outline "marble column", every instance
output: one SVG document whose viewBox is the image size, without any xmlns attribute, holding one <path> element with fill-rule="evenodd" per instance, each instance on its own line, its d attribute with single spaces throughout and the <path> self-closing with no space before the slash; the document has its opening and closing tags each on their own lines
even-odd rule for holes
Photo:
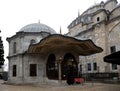
<svg viewBox="0 0 120 91">
<path fill-rule="evenodd" d="M 58 61 L 58 77 L 59 81 L 58 79 L 59 83 L 60 85 L 62 83 L 62 79 L 61 74 L 62 74 L 61 71 L 61 66 L 62 58 L 59 58 Z"/>
</svg>

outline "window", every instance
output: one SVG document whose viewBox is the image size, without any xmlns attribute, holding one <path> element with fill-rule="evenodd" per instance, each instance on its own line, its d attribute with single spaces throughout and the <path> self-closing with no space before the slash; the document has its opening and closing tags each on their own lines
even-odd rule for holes
<svg viewBox="0 0 120 91">
<path fill-rule="evenodd" d="M 16 42 L 14 42 L 13 45 L 13 53 L 16 53 Z"/>
<path fill-rule="evenodd" d="M 82 64 L 80 64 L 80 70 L 82 73 Z"/>
<path fill-rule="evenodd" d="M 89 72 L 90 70 L 91 72 L 91 63 L 89 63 L 87 64 L 88 68 L 87 66 Z"/>
<path fill-rule="evenodd" d="M 84 20 L 85 19 L 81 18 L 81 22 L 84 22 Z"/>
<path fill-rule="evenodd" d="M 30 44 L 34 44 L 35 42 L 35 40 L 33 38 L 30 42 Z"/>
<path fill-rule="evenodd" d="M 112 53 L 116 52 L 116 48 L 117 47 L 114 46 L 110 47 L 111 54 Z"/>
<path fill-rule="evenodd" d="M 112 64 L 112 70 L 117 70 L 117 64 Z"/>
<path fill-rule="evenodd" d="M 111 41 L 115 40 L 115 36 L 114 32 L 110 32 L 109 37 Z"/>
<path fill-rule="evenodd" d="M 109 14 L 107 17 L 107 21 L 110 19 Z"/>
<path fill-rule="evenodd" d="M 97 22 L 100 21 L 100 17 L 97 17 Z"/>
<path fill-rule="evenodd" d="M 111 53 L 117 52 L 116 51 L 116 47 L 115 46 L 111 46 L 110 49 Z M 112 70 L 117 70 L 117 64 L 112 64 Z"/>
<path fill-rule="evenodd" d="M 97 70 L 97 63 L 95 63 L 97 62 L 93 63 L 93 70 Z"/>
<path fill-rule="evenodd" d="M 90 22 L 91 21 L 91 17 L 88 17 L 88 21 Z"/>
<path fill-rule="evenodd" d="M 30 64 L 30 76 L 37 76 L 37 65 L 35 64 Z"/>
<path fill-rule="evenodd" d="M 17 68 L 16 65 L 13 65 L 13 77 L 16 77 L 17 73 L 16 75 L 17 72 Z"/>
</svg>

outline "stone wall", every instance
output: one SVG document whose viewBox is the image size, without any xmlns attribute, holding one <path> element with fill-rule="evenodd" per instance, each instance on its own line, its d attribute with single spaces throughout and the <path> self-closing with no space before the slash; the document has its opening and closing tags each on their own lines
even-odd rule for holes
<svg viewBox="0 0 120 91">
<path fill-rule="evenodd" d="M 80 17 L 89 13 L 90 14 L 92 15 L 92 22 L 90 24 L 86 24 L 81 26 L 77 25 L 73 25 L 76 27 L 69 28 L 70 32 L 70 33 L 67 34 L 74 34 L 70 36 L 77 37 L 80 39 L 83 38 L 91 39 L 96 45 L 102 47 L 104 51 L 101 53 L 96 54 L 91 56 L 85 56 L 87 57 L 80 56 L 80 61 L 79 65 L 83 64 L 82 65 L 83 73 L 86 73 L 87 71 L 87 63 L 89 63 L 93 64 L 93 62 L 96 62 L 99 69 L 99 72 L 118 72 L 118 71 L 120 67 L 119 65 L 117 70 L 112 70 L 112 68 L 111 64 L 107 63 L 106 64 L 103 60 L 103 57 L 109 54 L 110 54 L 110 47 L 114 45 L 116 46 L 116 51 L 120 50 L 119 33 L 120 35 L 119 29 L 120 31 L 120 17 L 119 12 L 120 14 L 119 6 L 117 6 L 117 4 L 116 0 L 109 0 L 105 3 L 103 2 L 101 2 L 101 4 L 103 3 L 104 5 L 104 10 L 101 10 L 101 8 L 95 8 L 95 6 L 85 11 Z M 87 73 L 96 72 L 92 70 Z M 111 13 L 109 13 L 107 11 L 108 9 Z M 93 11 L 91 11 L 92 9 Z M 94 13 L 92 12 L 94 11 Z M 72 32 L 71 30 L 72 28 Z M 76 36 L 75 34 L 76 33 Z"/>
</svg>

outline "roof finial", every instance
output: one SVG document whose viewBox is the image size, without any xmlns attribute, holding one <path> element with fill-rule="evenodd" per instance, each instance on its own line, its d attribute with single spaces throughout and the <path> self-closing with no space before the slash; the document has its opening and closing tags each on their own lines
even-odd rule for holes
<svg viewBox="0 0 120 91">
<path fill-rule="evenodd" d="M 60 34 L 62 34 L 61 25 L 60 27 Z"/>
</svg>

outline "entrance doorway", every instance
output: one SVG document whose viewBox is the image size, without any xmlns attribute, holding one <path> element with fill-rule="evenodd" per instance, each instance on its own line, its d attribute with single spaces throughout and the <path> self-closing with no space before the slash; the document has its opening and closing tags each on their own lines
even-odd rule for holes
<svg viewBox="0 0 120 91">
<path fill-rule="evenodd" d="M 73 77 L 77 77 L 78 73 L 78 66 L 77 62 L 75 58 L 71 53 L 67 53 L 64 57 L 64 58 L 61 63 L 61 76 L 62 80 L 66 80 L 67 78 L 68 73 L 70 72 L 72 74 L 69 74 Z M 54 54 L 50 54 L 48 57 L 46 67 L 46 72 L 48 79 L 58 80 L 58 66 L 55 55 Z"/>
<path fill-rule="evenodd" d="M 53 54 L 51 54 L 48 56 L 46 68 L 46 72 L 48 79 L 58 79 L 58 68 L 55 55 Z"/>
<path fill-rule="evenodd" d="M 62 78 L 62 80 L 66 80 L 69 73 L 71 73 L 69 74 L 73 77 L 77 77 L 78 71 L 78 66 L 77 62 L 75 58 L 71 53 L 67 53 L 64 57 L 64 58 L 61 64 Z M 71 71 L 71 69 L 72 69 L 72 70 Z"/>
</svg>

